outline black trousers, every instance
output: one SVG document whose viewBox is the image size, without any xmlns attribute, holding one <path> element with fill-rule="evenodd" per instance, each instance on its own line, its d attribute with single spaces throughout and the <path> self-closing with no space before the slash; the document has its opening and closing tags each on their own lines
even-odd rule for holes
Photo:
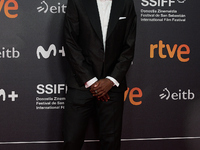
<svg viewBox="0 0 200 150">
<path fill-rule="evenodd" d="M 117 93 L 109 92 L 110 100 L 107 102 L 98 101 L 95 96 L 94 98 L 89 90 L 80 90 L 69 88 L 67 93 L 67 97 L 65 105 L 64 129 L 64 150 L 80 150 L 84 142 L 85 134 L 87 127 L 89 119 L 94 112 L 94 110 L 97 115 L 98 124 L 99 130 L 99 137 L 101 148 L 101 150 L 120 150 L 120 143 L 121 135 L 122 121 L 123 107 L 124 97 L 124 93 L 122 92 Z"/>
</svg>

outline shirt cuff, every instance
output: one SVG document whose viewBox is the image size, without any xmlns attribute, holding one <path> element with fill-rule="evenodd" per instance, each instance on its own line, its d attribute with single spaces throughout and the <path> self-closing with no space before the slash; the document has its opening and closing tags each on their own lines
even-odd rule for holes
<svg viewBox="0 0 200 150">
<path fill-rule="evenodd" d="M 114 83 L 115 86 L 119 87 L 119 82 L 117 80 L 110 76 L 105 77 L 110 80 Z"/>
<path fill-rule="evenodd" d="M 95 77 L 85 83 L 85 88 L 88 88 L 97 81 L 99 80 Z"/>
</svg>

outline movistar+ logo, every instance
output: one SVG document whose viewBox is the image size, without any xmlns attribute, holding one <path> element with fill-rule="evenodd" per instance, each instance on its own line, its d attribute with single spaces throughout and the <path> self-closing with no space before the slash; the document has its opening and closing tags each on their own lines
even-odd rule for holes
<svg viewBox="0 0 200 150">
<path fill-rule="evenodd" d="M 17 97 L 18 99 L 18 94 L 15 93 L 15 91 L 11 91 L 11 92 L 12 93 L 8 94 L 8 98 L 12 99 L 10 100 L 14 102 L 14 100 L 15 102 Z M 6 98 L 7 94 L 6 96 L 6 91 L 4 89 L 0 89 L 0 99 L 1 97 L 3 101 L 6 101 L 7 96 Z"/>
<path fill-rule="evenodd" d="M 41 57 L 41 56 L 46 59 L 50 57 L 51 52 L 52 52 L 54 57 L 55 56 L 57 55 L 57 50 L 55 45 L 53 44 L 51 44 L 48 49 L 49 50 L 46 50 L 41 46 L 38 47 L 36 53 L 38 59 L 42 58 Z M 65 55 L 64 46 L 62 46 L 62 49 L 58 50 L 58 54 L 59 53 L 63 56 L 61 57 L 65 57 Z"/>
</svg>

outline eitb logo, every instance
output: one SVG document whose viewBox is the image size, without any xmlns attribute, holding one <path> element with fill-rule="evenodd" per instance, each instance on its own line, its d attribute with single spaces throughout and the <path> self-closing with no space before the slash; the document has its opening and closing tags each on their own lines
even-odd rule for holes
<svg viewBox="0 0 200 150">
<path fill-rule="evenodd" d="M 195 98 L 195 94 L 191 91 L 191 89 L 184 90 L 180 89 L 178 91 L 174 91 L 172 93 L 168 88 L 164 88 L 163 91 L 164 92 L 159 95 L 160 97 L 160 99 L 170 100 L 171 99 L 175 101 L 178 100 L 193 100 Z"/>
<path fill-rule="evenodd" d="M 9 48 L 2 47 L 2 49 L 0 49 L 0 59 L 7 59 L 5 58 L 10 59 L 16 59 L 20 57 L 20 53 L 15 47 Z"/>
<path fill-rule="evenodd" d="M 42 1 L 40 6 L 38 7 L 37 8 L 38 12 L 40 13 L 41 12 L 45 13 L 49 12 L 54 14 L 59 13 L 65 13 L 66 7 L 68 7 L 64 4 L 61 4 L 59 1 L 56 5 L 50 6 L 46 1 Z"/>
</svg>

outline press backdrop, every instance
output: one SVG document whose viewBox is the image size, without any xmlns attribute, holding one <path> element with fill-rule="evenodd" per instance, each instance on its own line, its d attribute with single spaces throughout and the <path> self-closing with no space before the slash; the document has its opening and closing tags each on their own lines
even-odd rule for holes
<svg viewBox="0 0 200 150">
<path fill-rule="evenodd" d="M 127 75 L 128 81 L 128 88 L 125 94 L 125 103 L 122 140 L 122 150 L 200 150 L 200 144 L 200 77 L 199 61 L 200 55 L 199 44 L 200 28 L 200 1 L 196 0 L 134 0 L 137 13 L 137 37 L 134 61 Z M 65 10 L 67 6 L 67 0 L 28 0 L 0 0 L 0 150 L 60 150 L 63 143 L 62 131 L 65 96 L 67 89 L 65 85 L 65 77 L 68 70 L 65 59 L 63 33 L 63 25 Z M 98 150 L 99 145 L 96 136 L 96 132 L 92 118 L 87 133 L 83 150 Z"/>
</svg>

